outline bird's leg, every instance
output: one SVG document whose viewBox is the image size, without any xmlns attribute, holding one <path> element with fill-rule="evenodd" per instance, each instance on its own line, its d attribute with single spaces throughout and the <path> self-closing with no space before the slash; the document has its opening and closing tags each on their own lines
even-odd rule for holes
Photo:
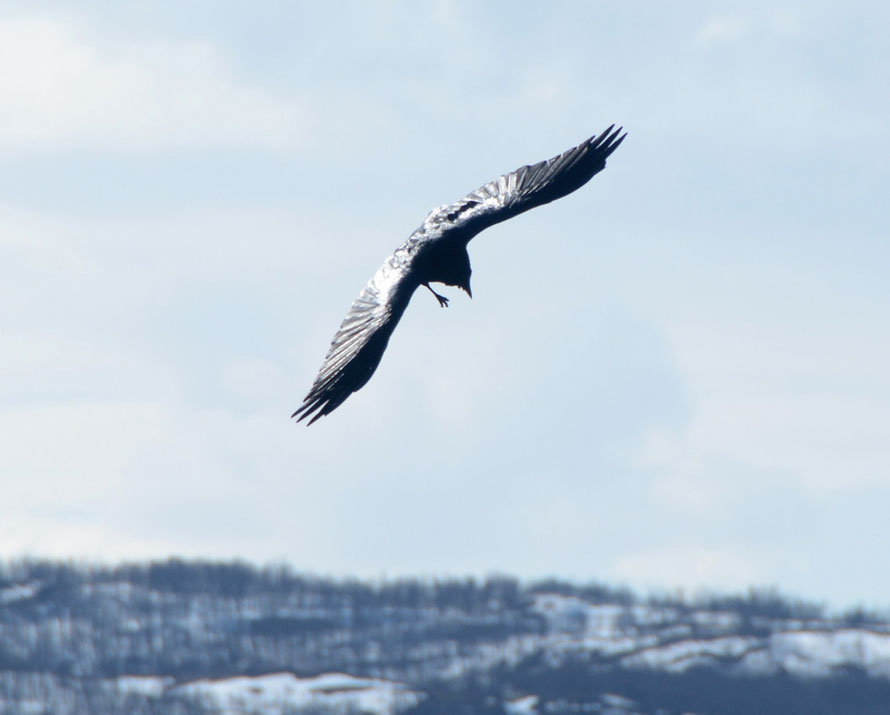
<svg viewBox="0 0 890 715">
<path fill-rule="evenodd" d="M 439 294 L 434 291 L 428 283 L 422 284 L 429 289 L 432 294 L 436 297 L 441 307 L 448 307 L 449 299 L 444 296 Z"/>
</svg>

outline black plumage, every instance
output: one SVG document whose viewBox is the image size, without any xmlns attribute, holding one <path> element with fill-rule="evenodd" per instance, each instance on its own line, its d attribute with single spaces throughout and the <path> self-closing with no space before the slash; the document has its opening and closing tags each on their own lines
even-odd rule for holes
<svg viewBox="0 0 890 715">
<path fill-rule="evenodd" d="M 606 159 L 627 136 L 613 125 L 602 133 L 547 161 L 525 166 L 484 185 L 458 201 L 432 210 L 418 229 L 388 258 L 354 301 L 333 340 L 329 351 L 309 392 L 293 415 L 300 421 L 310 417 L 308 425 L 331 412 L 367 383 L 379 364 L 390 337 L 416 288 L 426 286 L 444 308 L 449 300 L 432 290 L 429 283 L 437 282 L 458 287 L 471 295 L 470 282 L 471 269 L 467 243 L 482 230 L 535 207 L 558 199 L 578 189 L 604 168 Z"/>
</svg>

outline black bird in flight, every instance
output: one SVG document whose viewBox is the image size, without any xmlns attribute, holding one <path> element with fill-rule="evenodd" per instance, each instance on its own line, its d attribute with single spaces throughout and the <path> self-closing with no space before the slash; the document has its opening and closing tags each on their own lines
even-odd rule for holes
<svg viewBox="0 0 890 715">
<path fill-rule="evenodd" d="M 577 190 L 604 168 L 606 160 L 627 136 L 612 125 L 602 133 L 547 161 L 524 166 L 485 185 L 456 202 L 433 209 L 421 225 L 384 263 L 354 301 L 334 338 L 317 377 L 299 409 L 292 416 L 300 421 L 310 418 L 308 425 L 331 412 L 367 383 L 378 366 L 392 334 L 416 289 L 421 286 L 428 288 L 444 308 L 449 300 L 433 290 L 429 283 L 436 282 L 458 287 L 472 297 L 470 285 L 471 267 L 467 247 L 469 241 L 484 229 L 538 206 L 551 202 Z"/>
</svg>

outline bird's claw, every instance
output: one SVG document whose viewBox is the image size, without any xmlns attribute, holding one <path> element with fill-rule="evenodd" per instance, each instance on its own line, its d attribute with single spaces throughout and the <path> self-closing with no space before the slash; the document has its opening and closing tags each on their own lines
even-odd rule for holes
<svg viewBox="0 0 890 715">
<path fill-rule="evenodd" d="M 437 293 L 428 283 L 424 283 L 423 285 L 428 288 L 438 301 L 441 308 L 442 307 L 448 307 L 449 299 L 446 297 Z"/>
</svg>

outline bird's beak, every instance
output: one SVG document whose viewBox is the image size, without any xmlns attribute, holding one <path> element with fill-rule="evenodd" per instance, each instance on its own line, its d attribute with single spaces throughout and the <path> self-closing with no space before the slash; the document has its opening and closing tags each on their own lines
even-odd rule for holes
<svg viewBox="0 0 890 715">
<path fill-rule="evenodd" d="M 470 298 L 472 299 L 472 292 L 470 287 L 469 284 L 464 288 Z"/>
</svg>

